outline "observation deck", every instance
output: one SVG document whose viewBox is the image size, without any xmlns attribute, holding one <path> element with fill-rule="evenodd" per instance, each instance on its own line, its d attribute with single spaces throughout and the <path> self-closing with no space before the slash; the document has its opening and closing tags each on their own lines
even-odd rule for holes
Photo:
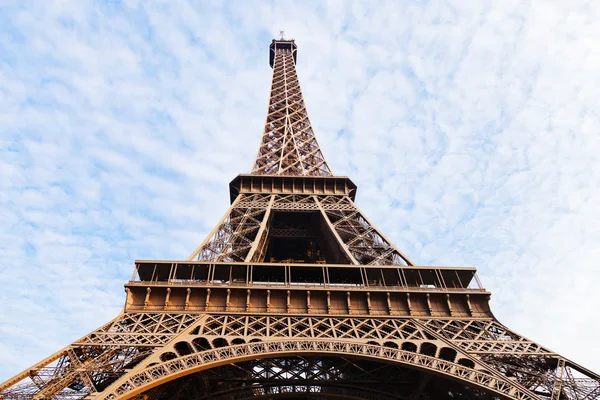
<svg viewBox="0 0 600 400">
<path fill-rule="evenodd" d="M 490 293 L 483 288 L 473 267 L 402 266 L 372 265 L 274 263 L 255 263 L 141 260 L 136 262 L 135 270 L 131 280 L 126 284 L 127 298 L 126 311 L 152 310 L 157 311 L 185 310 L 191 312 L 305 314 L 332 315 L 386 315 L 400 317 L 425 318 L 463 317 L 476 318 L 492 318 L 488 303 Z"/>
</svg>

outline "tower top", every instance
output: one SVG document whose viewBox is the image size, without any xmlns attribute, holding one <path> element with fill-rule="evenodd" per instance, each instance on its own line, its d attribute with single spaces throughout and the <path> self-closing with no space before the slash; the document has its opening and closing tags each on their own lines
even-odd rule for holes
<svg viewBox="0 0 600 400">
<path fill-rule="evenodd" d="M 310 123 L 296 71 L 296 61 L 297 47 L 293 39 L 272 39 L 270 46 L 270 64 L 273 69 L 272 81 L 267 118 L 256 159 L 251 174 L 256 175 L 318 176 L 333 176 L 322 153 Z"/>
<path fill-rule="evenodd" d="M 297 61 L 297 46 L 295 43 L 294 39 L 288 39 L 290 40 L 283 39 L 283 31 L 280 40 L 274 38 L 270 46 L 269 59 L 270 66 L 273 67 L 276 53 L 282 52 L 291 53 L 295 64 Z"/>
</svg>

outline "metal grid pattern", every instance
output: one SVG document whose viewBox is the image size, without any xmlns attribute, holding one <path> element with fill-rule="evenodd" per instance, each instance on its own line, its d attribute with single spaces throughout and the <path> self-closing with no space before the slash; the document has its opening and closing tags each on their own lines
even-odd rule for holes
<svg viewBox="0 0 600 400">
<path fill-rule="evenodd" d="M 229 363 L 240 360 L 273 356 L 280 357 L 310 354 L 315 354 L 320 356 L 335 355 L 357 356 L 363 358 L 380 360 L 386 362 L 412 366 L 431 371 L 443 376 L 447 376 L 510 398 L 522 400 L 532 400 L 537 398 L 535 395 L 509 379 L 498 376 L 485 368 L 478 369 L 426 355 L 405 350 L 383 347 L 376 345 L 325 340 L 304 341 L 300 340 L 283 340 L 270 342 L 250 343 L 196 352 L 161 362 L 129 375 L 116 382 L 112 391 L 106 391 L 96 398 L 100 400 L 114 400 L 128 398 L 169 380 L 169 376 L 176 374 L 181 376 L 225 363 Z"/>
<path fill-rule="evenodd" d="M 3 383 L 0 386 L 0 399 L 35 399 L 58 398 L 79 399 L 101 391 L 128 370 L 153 353 L 154 349 L 161 347 L 176 337 L 193 323 L 201 319 L 201 315 L 157 313 L 122 313 L 112 321 Z"/>
<path fill-rule="evenodd" d="M 289 195 L 239 194 L 217 226 L 187 260 L 230 262 L 263 262 L 266 243 L 269 232 L 269 216 L 275 211 L 317 211 L 321 213 L 328 229 L 346 254 L 349 263 L 359 265 L 414 265 L 410 259 L 406 256 L 374 226 L 358 208 L 349 196 L 317 195 Z"/>
<path fill-rule="evenodd" d="M 284 356 L 307 354 L 365 357 L 385 362 L 394 361 L 411 368 L 424 369 L 514 399 L 597 399 L 600 395 L 600 377 L 592 373 L 585 374 L 577 365 L 511 331 L 496 321 L 475 319 L 423 320 L 399 318 L 317 317 L 179 314 L 161 313 L 124 314 L 59 352 L 55 356 L 25 371 L 0 387 L 0 399 L 84 398 L 91 395 L 100 399 L 127 398 L 179 377 L 217 366 L 256 358 L 279 359 Z"/>
<path fill-rule="evenodd" d="M 272 83 L 267 117 L 263 134 L 254 166 L 251 173 L 265 175 L 323 176 L 331 176 L 332 174 L 322 153 L 311 126 L 306 109 L 302 93 L 296 72 L 294 57 L 291 50 L 277 48 L 274 61 Z"/>
</svg>

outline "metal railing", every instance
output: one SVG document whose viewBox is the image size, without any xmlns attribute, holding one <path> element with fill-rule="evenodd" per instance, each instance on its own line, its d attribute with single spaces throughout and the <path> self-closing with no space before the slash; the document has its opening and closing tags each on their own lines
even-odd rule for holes
<svg viewBox="0 0 600 400">
<path fill-rule="evenodd" d="M 231 281 L 182 280 L 150 281 L 132 280 L 126 285 L 133 286 L 170 286 L 193 287 L 216 287 L 249 288 L 286 289 L 306 289 L 339 290 L 383 291 L 405 291 L 430 293 L 433 292 L 486 292 L 486 288 L 474 287 L 461 288 L 447 287 L 437 287 L 433 285 L 385 285 L 377 284 L 366 285 L 355 283 L 308 283 L 293 282 L 289 283 L 281 282 L 239 282 Z"/>
</svg>

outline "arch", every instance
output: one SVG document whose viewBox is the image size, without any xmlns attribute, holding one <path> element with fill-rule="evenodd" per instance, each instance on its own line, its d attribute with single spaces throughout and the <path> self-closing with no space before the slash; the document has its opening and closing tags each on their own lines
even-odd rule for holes
<svg viewBox="0 0 600 400">
<path fill-rule="evenodd" d="M 188 342 L 183 341 L 175 344 L 174 348 L 177 353 L 181 356 L 184 356 L 190 354 L 194 352 L 191 346 Z"/>
<path fill-rule="evenodd" d="M 425 342 L 421 344 L 420 353 L 423 354 L 430 356 L 435 357 L 435 356 L 437 352 L 437 346 L 433 344 L 428 342 Z"/>
<path fill-rule="evenodd" d="M 97 400 L 125 400 L 152 388 L 186 375 L 224 365 L 256 359 L 297 356 L 301 354 L 320 356 L 324 355 L 345 356 L 369 359 L 387 363 L 396 363 L 413 368 L 430 372 L 499 394 L 503 397 L 524 400 L 534 400 L 537 396 L 507 379 L 477 370 L 473 361 L 465 358 L 460 359 L 457 364 L 437 358 L 401 349 L 395 349 L 361 343 L 325 340 L 294 340 L 284 339 L 277 341 L 269 341 L 257 343 L 250 343 L 208 350 L 164 361 L 160 364 L 145 368 L 122 377 L 97 396 Z"/>
<path fill-rule="evenodd" d="M 385 342 L 384 345 L 386 347 L 397 349 L 399 348 L 398 344 L 397 343 L 388 341 L 389 342 Z"/>
<path fill-rule="evenodd" d="M 402 350 L 414 353 L 418 352 L 417 351 L 417 345 L 411 342 L 403 342 L 401 346 L 401 348 Z"/>
<path fill-rule="evenodd" d="M 236 338 L 234 339 L 233 339 L 231 343 L 232 343 L 232 345 L 246 344 L 245 343 L 247 342 L 242 338 Z"/>
<path fill-rule="evenodd" d="M 202 337 L 201 337 L 194 339 L 192 343 L 194 347 L 195 347 L 197 351 L 202 351 L 207 350 L 212 348 L 211 344 L 209 342 L 206 338 Z"/>
<path fill-rule="evenodd" d="M 446 347 L 444 347 L 440 349 L 439 356 L 440 359 L 452 362 L 456 359 L 457 354 L 456 350 Z"/>
</svg>

